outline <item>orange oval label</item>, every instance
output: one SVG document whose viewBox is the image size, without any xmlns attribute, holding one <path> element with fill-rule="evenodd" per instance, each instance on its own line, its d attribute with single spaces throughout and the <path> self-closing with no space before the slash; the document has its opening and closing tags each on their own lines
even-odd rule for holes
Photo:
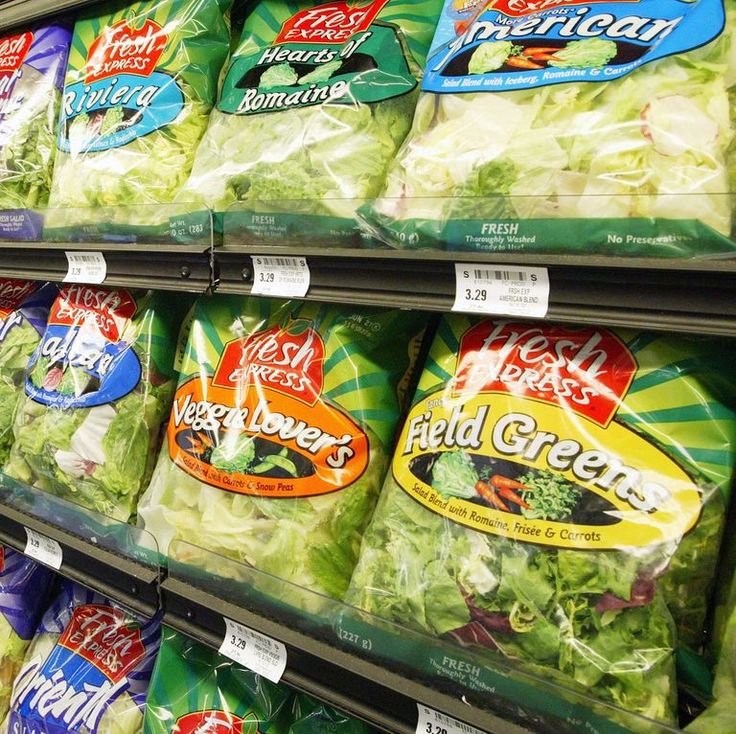
<svg viewBox="0 0 736 734">
<path fill-rule="evenodd" d="M 264 497 L 305 497 L 329 493 L 349 486 L 363 474 L 368 464 L 368 440 L 363 430 L 345 413 L 320 399 L 313 405 L 263 385 L 241 385 L 236 389 L 217 386 L 209 376 L 203 380 L 197 376 L 180 386 L 176 395 L 168 428 L 169 453 L 172 461 L 190 475 L 207 484 L 229 491 Z"/>
</svg>

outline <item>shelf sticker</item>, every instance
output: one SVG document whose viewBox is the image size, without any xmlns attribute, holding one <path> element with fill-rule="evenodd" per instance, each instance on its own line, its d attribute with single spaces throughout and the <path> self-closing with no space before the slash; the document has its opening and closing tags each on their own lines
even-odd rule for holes
<svg viewBox="0 0 736 734">
<path fill-rule="evenodd" d="M 275 684 L 279 683 L 287 664 L 287 652 L 285 646 L 280 642 L 227 618 L 223 618 L 226 626 L 225 636 L 219 649 L 220 653 L 249 669 L 253 672 L 266 678 Z"/>
<path fill-rule="evenodd" d="M 481 730 L 446 715 L 438 712 L 422 704 L 417 704 L 418 710 L 418 721 L 416 730 L 416 734 L 484 734 Z"/>
<path fill-rule="evenodd" d="M 68 262 L 68 269 L 63 281 L 64 282 L 95 284 L 100 284 L 104 282 L 107 274 L 106 262 L 102 252 L 94 252 L 90 251 L 74 252 L 66 251 L 66 255 Z"/>
<path fill-rule="evenodd" d="M 307 294 L 310 284 L 310 271 L 306 259 L 302 257 L 272 256 L 252 256 L 254 274 L 253 279 L 252 295 L 261 295 L 283 297 L 303 297 Z"/>
<path fill-rule="evenodd" d="M 543 318 L 548 312 L 550 287 L 547 268 L 513 266 L 509 267 L 488 264 L 468 263 L 455 263 L 456 291 L 455 300 L 452 310 L 469 313 Z"/>
<path fill-rule="evenodd" d="M 58 570 L 61 568 L 63 557 L 62 549 L 58 542 L 24 526 L 27 536 L 27 543 L 24 551 L 25 555 L 45 565 Z"/>
</svg>

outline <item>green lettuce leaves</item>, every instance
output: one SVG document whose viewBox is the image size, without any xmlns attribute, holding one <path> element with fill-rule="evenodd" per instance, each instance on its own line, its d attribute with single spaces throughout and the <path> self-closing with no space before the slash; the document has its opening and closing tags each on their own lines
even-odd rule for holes
<svg viewBox="0 0 736 734">
<path fill-rule="evenodd" d="M 371 30 L 340 43 L 322 40 L 316 36 L 306 44 L 279 37 L 279 29 L 293 23 L 312 6 L 303 0 L 260 0 L 246 21 L 242 36 L 225 75 L 218 103 L 196 155 L 190 177 L 178 197 L 179 202 L 193 202 L 227 215 L 224 226 L 229 233 L 252 225 L 250 214 L 296 214 L 329 218 L 326 231 L 337 237 L 357 237 L 353 211 L 360 204 L 378 194 L 384 182 L 386 170 L 410 128 L 425 56 L 440 6 L 439 0 L 391 0 L 379 8 Z M 272 231 L 283 235 L 284 226 L 277 222 Z M 304 236 L 310 236 L 310 227 L 304 227 Z"/>
</svg>

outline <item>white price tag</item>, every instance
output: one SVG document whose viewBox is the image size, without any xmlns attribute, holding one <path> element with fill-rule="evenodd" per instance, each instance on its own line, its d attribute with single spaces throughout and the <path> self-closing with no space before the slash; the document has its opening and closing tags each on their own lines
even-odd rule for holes
<svg viewBox="0 0 736 734">
<path fill-rule="evenodd" d="M 27 543 L 24 551 L 25 555 L 57 570 L 62 566 L 63 555 L 62 549 L 58 542 L 26 527 Z"/>
<path fill-rule="evenodd" d="M 416 730 L 416 734 L 484 734 L 481 730 L 466 724 L 446 715 L 440 713 L 428 707 L 418 703 L 418 721 Z"/>
<path fill-rule="evenodd" d="M 63 282 L 70 282 L 96 284 L 100 284 L 104 282 L 107 273 L 106 266 L 106 262 L 103 253 L 99 252 L 72 252 L 66 251 L 66 255 L 68 262 L 68 269 L 66 275 L 63 279 Z"/>
<path fill-rule="evenodd" d="M 252 294 L 283 297 L 303 297 L 307 294 L 310 284 L 310 271 L 306 259 L 302 257 L 272 256 L 252 256 L 254 274 Z"/>
<path fill-rule="evenodd" d="M 275 640 L 230 619 L 224 618 L 226 629 L 225 637 L 219 649 L 220 653 L 244 666 L 253 672 L 266 678 L 275 684 L 279 682 L 284 672 L 287 662 L 287 652 L 285 646 L 280 642 Z"/>
<path fill-rule="evenodd" d="M 468 263 L 456 263 L 456 296 L 452 311 L 500 315 L 505 315 L 540 318 L 546 316 L 548 309 L 550 288 L 547 268 L 526 267 Z"/>
</svg>

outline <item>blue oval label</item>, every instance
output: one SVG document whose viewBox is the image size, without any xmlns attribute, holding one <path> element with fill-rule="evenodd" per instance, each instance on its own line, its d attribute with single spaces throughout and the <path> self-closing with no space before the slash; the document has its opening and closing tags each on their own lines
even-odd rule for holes
<svg viewBox="0 0 736 734">
<path fill-rule="evenodd" d="M 174 121 L 184 106 L 184 94 L 173 76 L 163 72 L 155 71 L 146 77 L 132 74 L 119 74 L 88 83 L 79 82 L 66 86 L 59 124 L 58 146 L 63 152 L 80 153 L 101 151 L 126 145 L 136 138 L 142 137 Z"/>
</svg>

